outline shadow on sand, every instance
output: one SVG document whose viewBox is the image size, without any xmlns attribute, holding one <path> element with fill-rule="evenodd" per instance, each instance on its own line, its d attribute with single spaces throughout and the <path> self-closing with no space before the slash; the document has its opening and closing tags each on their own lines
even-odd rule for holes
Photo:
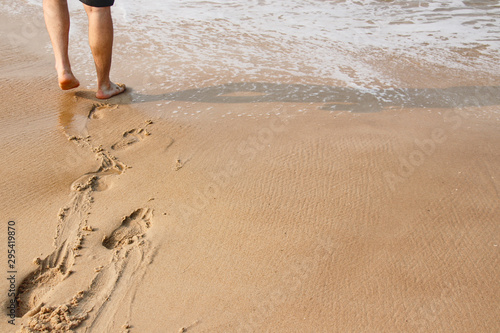
<svg viewBox="0 0 500 333">
<path fill-rule="evenodd" d="M 164 101 L 178 101 L 212 103 L 252 103 L 275 102 L 298 103 L 323 103 L 322 110 L 335 111 L 347 111 L 359 113 L 378 112 L 385 108 L 452 108 L 500 105 L 500 86 L 463 86 L 440 89 L 436 88 L 369 89 L 363 90 L 352 88 L 321 85 L 291 84 L 281 84 L 258 82 L 243 82 L 241 83 L 233 83 L 154 95 L 132 93 L 130 89 L 125 94 L 109 99 L 115 104 L 131 104 Z M 78 91 L 75 96 L 102 102 L 94 97 L 92 92 Z"/>
</svg>

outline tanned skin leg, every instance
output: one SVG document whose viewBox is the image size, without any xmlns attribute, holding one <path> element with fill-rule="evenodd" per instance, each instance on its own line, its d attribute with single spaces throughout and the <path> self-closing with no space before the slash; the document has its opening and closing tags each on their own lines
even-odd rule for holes
<svg viewBox="0 0 500 333">
<path fill-rule="evenodd" d="M 110 7 L 93 7 L 83 4 L 87 13 L 89 22 L 89 43 L 93 56 L 96 68 L 98 89 L 97 90 L 96 97 L 100 99 L 106 99 L 121 93 L 125 90 L 124 84 L 116 84 L 111 81 L 109 77 L 112 58 L 113 34 L 113 25 Z"/>
<path fill-rule="evenodd" d="M 55 59 L 55 66 L 58 76 L 59 87 L 64 90 L 68 90 L 78 87 L 80 83 L 72 73 L 68 54 L 69 32 L 70 23 L 69 12 L 67 4 L 67 0 L 43 0 L 43 7 L 45 22 L 52 43 Z"/>
</svg>

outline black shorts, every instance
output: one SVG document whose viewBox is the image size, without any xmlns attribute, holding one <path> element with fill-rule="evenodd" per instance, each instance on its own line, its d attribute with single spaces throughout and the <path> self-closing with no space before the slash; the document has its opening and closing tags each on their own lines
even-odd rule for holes
<svg viewBox="0 0 500 333">
<path fill-rule="evenodd" d="M 114 0 L 79 0 L 83 3 L 89 6 L 96 7 L 108 7 L 113 5 L 114 4 Z"/>
</svg>

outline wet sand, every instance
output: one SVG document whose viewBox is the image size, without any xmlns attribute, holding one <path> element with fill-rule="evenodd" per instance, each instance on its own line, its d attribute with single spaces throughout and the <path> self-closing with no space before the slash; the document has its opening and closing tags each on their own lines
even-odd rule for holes
<svg viewBox="0 0 500 333">
<path fill-rule="evenodd" d="M 19 304 L 15 327 L 9 324 L 6 310 L 1 314 L 1 332 L 66 332 L 162 332 L 490 332 L 499 331 L 499 237 L 500 145 L 499 74 L 459 70 L 401 58 L 375 64 L 380 72 L 392 77 L 399 84 L 367 89 L 343 85 L 337 80 L 312 77 L 271 81 L 264 72 L 253 79 L 216 72 L 200 74 L 199 81 L 174 81 L 164 87 L 153 77 L 144 89 L 144 76 L 129 75 L 129 92 L 104 102 L 96 100 L 86 87 L 65 93 L 58 89 L 49 53 L 36 55 L 28 47 L 2 47 L 1 97 L 4 102 L 0 113 L 2 173 L 0 192 L 2 220 L 16 222 L 16 291 Z M 127 77 L 127 54 L 119 53 L 114 76 Z M 0 302 L 8 305 L 8 281 L 2 278 Z M 7 263 L 6 251 L 2 251 L 1 261 Z M 8 21 L 14 31 L 19 23 Z M 49 41 L 43 34 L 40 43 Z"/>
</svg>

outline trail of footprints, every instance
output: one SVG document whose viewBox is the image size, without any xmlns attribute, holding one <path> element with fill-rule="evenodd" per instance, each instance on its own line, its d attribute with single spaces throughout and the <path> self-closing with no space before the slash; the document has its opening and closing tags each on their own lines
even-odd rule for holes
<svg viewBox="0 0 500 333">
<path fill-rule="evenodd" d="M 103 240 L 102 245 L 113 251 L 109 263 L 103 267 L 99 267 L 95 276 L 87 289 L 79 292 L 67 303 L 57 306 L 44 306 L 40 298 L 35 297 L 32 301 L 31 308 L 25 311 L 28 322 L 22 325 L 20 332 L 24 333 L 41 332 L 65 332 L 78 327 L 84 322 L 86 331 L 93 332 L 101 332 L 110 331 L 109 326 L 118 304 L 124 305 L 130 302 L 135 294 L 134 286 L 139 283 L 146 271 L 147 265 L 151 262 L 155 252 L 146 240 L 141 239 L 150 227 L 153 214 L 153 210 L 149 208 L 140 208 L 135 210 L 129 215 L 123 218 L 121 222 L 113 232 Z M 35 295 L 42 288 L 53 288 L 69 274 L 61 271 L 60 267 L 42 269 L 39 275 L 35 274 L 23 283 L 25 291 L 30 291 L 30 295 Z M 83 228 L 83 230 L 93 230 L 90 228 Z M 65 257 L 62 262 L 66 262 Z"/>
<path fill-rule="evenodd" d="M 120 289 L 125 296 L 116 295 L 115 299 L 123 300 L 136 291 L 126 291 L 131 286 L 121 286 L 124 272 L 128 269 L 141 273 L 128 278 L 129 282 L 138 283 L 137 278 L 145 273 L 148 262 L 144 262 L 144 258 L 151 260 L 155 252 L 144 237 L 152 222 L 153 210 L 145 207 L 136 209 L 129 215 L 123 218 L 115 230 L 103 238 L 102 245 L 108 249 L 112 249 L 109 263 L 98 270 L 89 287 L 85 290 L 78 293 L 67 303 L 56 307 L 44 306 L 44 300 L 53 293 L 57 293 L 57 285 L 71 275 L 71 269 L 81 249 L 85 233 L 93 230 L 87 223 L 87 218 L 94 200 L 92 193 L 107 189 L 102 178 L 126 172 L 127 166 L 100 146 L 93 148 L 89 139 L 70 137 L 78 146 L 93 150 L 100 162 L 98 170 L 81 176 L 72 184 L 70 200 L 67 206 L 61 209 L 58 215 L 59 221 L 54 240 L 54 251 L 44 259 L 36 258 L 35 263 L 38 267 L 21 282 L 17 292 L 18 309 L 17 316 L 24 318 L 19 332 L 65 332 L 75 328 L 84 323 L 86 331 L 103 330 L 112 322 L 113 310 L 105 309 L 112 293 Z M 141 140 L 150 133 L 145 128 L 153 122 L 147 120 L 144 126 L 125 132 L 120 140 L 111 146 L 112 150 L 124 149 Z M 98 119 L 97 114 L 93 118 Z"/>
</svg>

